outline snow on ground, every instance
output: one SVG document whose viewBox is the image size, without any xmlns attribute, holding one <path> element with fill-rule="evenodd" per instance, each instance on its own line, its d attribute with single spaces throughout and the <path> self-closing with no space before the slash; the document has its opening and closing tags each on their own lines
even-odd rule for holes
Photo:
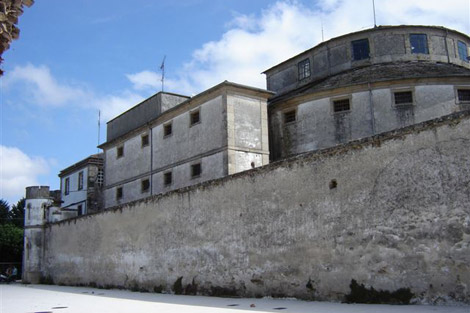
<svg viewBox="0 0 470 313">
<path fill-rule="evenodd" d="M 221 298 L 197 296 L 181 296 L 164 294 L 144 293 L 116 290 L 107 290 L 82 287 L 72 287 L 41 285 L 31 285 L 12 284 L 8 285 L 0 285 L 0 313 L 92 313 L 96 312 L 103 313 L 140 313 L 153 312 L 164 313 L 168 312 L 203 313 L 221 312 L 226 313 L 243 313 L 243 311 L 261 312 L 336 313 L 426 313 L 431 312 L 436 313 L 470 313 L 470 306 L 426 306 L 416 305 L 402 306 L 380 305 L 346 304 L 322 302 L 312 302 L 282 299 L 275 299 Z"/>
</svg>

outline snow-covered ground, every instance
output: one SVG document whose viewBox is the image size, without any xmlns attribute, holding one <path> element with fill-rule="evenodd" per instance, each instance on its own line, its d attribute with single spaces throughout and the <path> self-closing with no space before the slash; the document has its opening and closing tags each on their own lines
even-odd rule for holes
<svg viewBox="0 0 470 313">
<path fill-rule="evenodd" d="M 120 290 L 108 290 L 80 287 L 66 287 L 60 286 L 12 284 L 8 285 L 0 285 L 0 313 L 76 313 L 92 313 L 96 312 L 103 313 L 139 313 L 154 312 L 163 313 L 167 312 L 204 313 L 220 312 L 224 313 L 245 311 L 262 312 L 354 313 L 412 313 L 442 312 L 449 313 L 470 313 L 470 306 L 421 306 L 415 305 L 403 306 L 348 304 L 272 299 L 222 298 L 195 296 L 182 296 L 124 291 Z"/>
</svg>

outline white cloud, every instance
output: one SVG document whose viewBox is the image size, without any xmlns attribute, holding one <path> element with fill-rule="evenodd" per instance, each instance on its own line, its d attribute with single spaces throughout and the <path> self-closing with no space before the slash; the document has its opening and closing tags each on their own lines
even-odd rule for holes
<svg viewBox="0 0 470 313">
<path fill-rule="evenodd" d="M 27 155 L 19 149 L 15 147 L 9 147 L 0 145 L 0 198 L 5 199 L 11 204 L 14 203 L 24 196 L 26 186 L 38 185 L 38 176 L 43 175 L 48 173 L 50 169 L 50 162 L 40 157 L 31 157 Z"/>
<path fill-rule="evenodd" d="M 23 66 L 16 66 L 13 70 L 8 72 L 4 79 L 4 85 L 5 91 L 11 88 L 18 88 L 22 93 L 21 95 L 24 101 L 30 104 L 53 107 L 64 107 L 68 106 L 81 107 L 85 109 L 97 109 L 101 110 L 103 119 L 106 121 L 120 114 L 131 107 L 142 101 L 144 97 L 138 93 L 127 90 L 120 91 L 113 94 L 107 94 L 101 95 L 91 91 L 82 84 L 72 84 L 65 82 L 58 81 L 47 66 L 43 65 L 36 66 L 31 64 Z M 134 75 L 129 75 L 129 80 L 135 85 L 135 89 L 141 90 L 147 87 L 144 82 L 139 85 L 139 77 Z"/>
<path fill-rule="evenodd" d="M 18 66 L 8 73 L 4 81 L 4 86 L 7 87 L 16 83 L 20 82 L 27 86 L 22 90 L 27 93 L 31 93 L 32 98 L 31 100 L 40 105 L 45 105 L 60 106 L 86 96 L 86 92 L 82 88 L 59 84 L 51 74 L 49 68 L 43 65 L 41 66 L 35 66 L 31 64 L 27 64 L 26 66 Z"/>
<path fill-rule="evenodd" d="M 371 0 L 320 0 L 312 8 L 295 1 L 279 1 L 264 10 L 258 15 L 237 15 L 227 24 L 229 28 L 219 40 L 208 42 L 193 52 L 191 60 L 182 66 L 180 72 L 168 77 L 166 81 L 167 90 L 188 94 L 198 93 L 225 80 L 265 88 L 265 78 L 260 72 L 320 43 L 322 38 L 322 24 L 325 40 L 351 32 L 373 27 L 373 13 Z M 470 33 L 469 0 L 448 0 L 444 6 L 441 0 L 382 0 L 376 1 L 377 25 L 398 25 L 402 24 L 419 25 L 441 25 L 464 32 Z M 149 86 L 156 87 L 157 72 L 144 71 L 127 77 L 132 78 L 136 87 Z"/>
<path fill-rule="evenodd" d="M 147 89 L 156 90 L 161 86 L 161 76 L 154 72 L 148 71 L 144 71 L 134 74 L 127 74 L 126 76 L 130 81 L 133 85 L 133 88 L 137 90 L 143 90 Z"/>
</svg>

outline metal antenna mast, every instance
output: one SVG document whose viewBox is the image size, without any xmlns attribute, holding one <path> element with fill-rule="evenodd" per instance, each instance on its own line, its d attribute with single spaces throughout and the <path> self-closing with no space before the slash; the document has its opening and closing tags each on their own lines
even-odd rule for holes
<svg viewBox="0 0 470 313">
<path fill-rule="evenodd" d="M 165 63 L 166 55 L 165 55 L 161 64 L 160 69 L 162 73 L 161 76 L 162 88 L 161 90 L 163 93 L 164 89 L 164 83 L 165 67 Z"/>
<path fill-rule="evenodd" d="M 376 20 L 376 15 L 375 6 L 375 2 L 376 1 L 372 0 L 373 8 L 374 23 L 374 27 L 377 27 Z"/>
<path fill-rule="evenodd" d="M 99 109 L 98 120 L 98 147 L 100 143 L 100 117 L 101 113 Z M 97 150 L 99 154 L 99 147 Z"/>
</svg>

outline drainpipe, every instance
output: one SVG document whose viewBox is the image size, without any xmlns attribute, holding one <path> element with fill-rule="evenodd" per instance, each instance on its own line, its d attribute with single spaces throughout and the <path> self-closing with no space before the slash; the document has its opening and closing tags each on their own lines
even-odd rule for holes
<svg viewBox="0 0 470 313">
<path fill-rule="evenodd" d="M 148 124 L 149 131 L 150 149 L 150 189 L 150 195 L 153 195 L 153 133 L 150 124 Z"/>
<path fill-rule="evenodd" d="M 448 34 L 448 30 L 446 28 L 445 41 L 445 45 L 446 53 L 448 61 L 448 63 L 451 63 L 450 60 L 448 45 L 447 38 Z"/>
<path fill-rule="evenodd" d="M 375 135 L 376 133 L 375 120 L 373 103 L 372 98 L 372 92 L 370 82 L 368 82 L 369 100 L 369 104 L 371 119 L 372 134 Z"/>
</svg>

